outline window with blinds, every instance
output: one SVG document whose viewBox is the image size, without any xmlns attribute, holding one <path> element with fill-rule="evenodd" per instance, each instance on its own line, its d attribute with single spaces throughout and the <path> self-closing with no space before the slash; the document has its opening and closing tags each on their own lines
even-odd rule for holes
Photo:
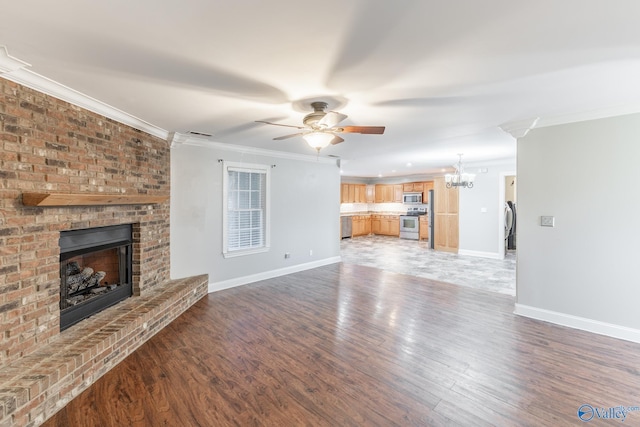
<svg viewBox="0 0 640 427">
<path fill-rule="evenodd" d="M 262 165 L 247 165 L 225 162 L 224 187 L 225 191 L 224 224 L 224 246 L 223 251 L 226 256 L 232 256 L 265 251 L 268 250 L 268 192 L 270 167 Z"/>
</svg>

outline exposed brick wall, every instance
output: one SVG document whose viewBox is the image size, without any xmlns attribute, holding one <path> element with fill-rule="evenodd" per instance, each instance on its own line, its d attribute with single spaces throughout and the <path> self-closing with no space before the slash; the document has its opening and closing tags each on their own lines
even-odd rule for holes
<svg viewBox="0 0 640 427">
<path fill-rule="evenodd" d="M 133 294 L 140 295 L 169 280 L 169 204 L 86 207 L 35 208 L 22 206 L 21 195 L 23 191 L 46 191 L 64 193 L 94 193 L 170 195 L 170 152 L 166 141 L 68 103 L 0 78 L 0 332 L 0 369 L 7 364 L 30 354 L 59 335 L 59 231 L 127 223 L 134 224 Z"/>
</svg>

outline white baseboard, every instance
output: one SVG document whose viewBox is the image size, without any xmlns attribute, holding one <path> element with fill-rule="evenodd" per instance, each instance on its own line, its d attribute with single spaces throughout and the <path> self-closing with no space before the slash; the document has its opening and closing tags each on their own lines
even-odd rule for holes
<svg viewBox="0 0 640 427">
<path fill-rule="evenodd" d="M 640 343 L 640 330 L 581 317 L 515 303 L 514 313 L 518 315 L 548 322 L 581 330 L 633 342 Z"/>
<path fill-rule="evenodd" d="M 458 252 L 459 255 L 471 256 L 478 257 L 496 259 L 502 259 L 499 253 L 495 252 L 488 252 L 476 251 L 461 249 L 459 249 Z"/>
<path fill-rule="evenodd" d="M 311 269 L 340 262 L 342 257 L 338 256 L 308 263 L 300 264 L 280 269 L 268 271 L 251 275 L 239 277 L 217 282 L 209 282 L 208 291 L 210 293 L 239 286 L 255 282 Z"/>
</svg>

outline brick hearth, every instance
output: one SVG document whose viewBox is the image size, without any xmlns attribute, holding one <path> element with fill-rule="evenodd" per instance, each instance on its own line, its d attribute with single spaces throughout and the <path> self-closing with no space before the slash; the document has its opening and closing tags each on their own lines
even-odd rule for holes
<svg viewBox="0 0 640 427">
<path fill-rule="evenodd" d="M 156 196 L 170 196 L 170 150 L 166 141 L 39 92 L 0 78 L 0 322 L 2 329 L 0 340 L 0 425 L 37 425 L 206 293 L 207 276 L 173 281 L 169 277 L 169 202 L 111 206 L 30 207 L 23 204 L 22 195 L 27 192 Z M 134 234 L 133 257 L 133 297 L 60 333 L 59 286 L 59 231 L 133 223 Z"/>
</svg>

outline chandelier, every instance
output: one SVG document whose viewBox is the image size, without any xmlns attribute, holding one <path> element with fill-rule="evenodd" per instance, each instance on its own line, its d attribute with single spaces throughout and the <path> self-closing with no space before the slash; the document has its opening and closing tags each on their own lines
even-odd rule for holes
<svg viewBox="0 0 640 427">
<path fill-rule="evenodd" d="M 453 174 L 446 174 L 445 177 L 446 188 L 458 187 L 469 188 L 473 188 L 473 182 L 475 178 L 475 174 L 465 173 L 462 163 L 462 154 L 458 153 L 459 159 L 458 163 L 454 165 L 456 172 Z"/>
</svg>

